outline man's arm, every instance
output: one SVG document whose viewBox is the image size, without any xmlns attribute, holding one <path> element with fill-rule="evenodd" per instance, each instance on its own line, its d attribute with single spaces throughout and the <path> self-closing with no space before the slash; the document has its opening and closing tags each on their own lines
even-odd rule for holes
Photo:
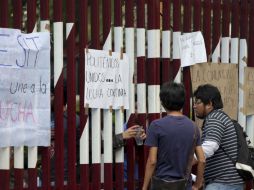
<svg viewBox="0 0 254 190">
<path fill-rule="evenodd" d="M 195 153 L 197 158 L 197 176 L 196 181 L 193 185 L 192 189 L 195 190 L 197 190 L 202 187 L 203 183 L 203 177 L 205 166 L 205 158 L 203 150 L 201 146 L 197 146 L 195 149 Z"/>
<path fill-rule="evenodd" d="M 145 173 L 144 181 L 143 185 L 142 190 L 148 190 L 149 184 L 155 169 L 157 161 L 157 152 L 158 148 L 156 147 L 151 147 L 149 151 L 148 159 L 147 161 Z"/>
</svg>

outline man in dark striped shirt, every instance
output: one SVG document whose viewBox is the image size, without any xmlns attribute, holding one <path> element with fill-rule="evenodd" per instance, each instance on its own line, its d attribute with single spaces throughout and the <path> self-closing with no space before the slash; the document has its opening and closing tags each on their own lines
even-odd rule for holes
<svg viewBox="0 0 254 190">
<path fill-rule="evenodd" d="M 234 126 L 231 120 L 226 113 L 222 111 L 223 105 L 221 95 L 217 87 L 213 86 L 209 84 L 199 86 L 195 91 L 194 94 L 195 99 L 194 103 L 194 107 L 195 113 L 198 118 L 204 119 L 203 127 L 202 142 L 202 147 L 205 154 L 206 160 L 206 165 L 204 177 L 205 178 L 206 190 L 243 190 L 244 186 L 244 181 L 239 175 L 233 163 L 230 159 L 228 155 L 221 149 L 223 148 L 230 156 L 230 157 L 236 160 L 237 156 L 237 138 Z"/>
</svg>

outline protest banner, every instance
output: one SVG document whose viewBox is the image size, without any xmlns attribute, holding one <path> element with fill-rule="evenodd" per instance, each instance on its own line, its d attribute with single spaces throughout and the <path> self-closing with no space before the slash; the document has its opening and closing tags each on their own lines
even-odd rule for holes
<svg viewBox="0 0 254 190">
<path fill-rule="evenodd" d="M 193 65 L 197 63 L 207 62 L 207 58 L 205 45 L 203 37 L 201 32 L 199 31 L 197 32 L 187 33 L 180 36 L 179 39 L 179 44 L 181 63 L 181 67 L 184 67 Z"/>
<path fill-rule="evenodd" d="M 254 68 L 250 67 L 245 67 L 244 70 L 244 89 L 243 87 L 244 93 L 244 107 L 242 111 L 243 111 L 245 115 L 253 115 L 254 113 Z"/>
<path fill-rule="evenodd" d="M 129 108 L 129 66 L 128 59 L 125 53 L 121 57 L 120 53 L 113 52 L 109 53 L 108 51 L 97 50 L 89 49 L 85 54 L 85 106 L 89 105 L 89 108 L 114 109 L 119 109 L 124 106 L 125 110 Z"/>
<path fill-rule="evenodd" d="M 19 30 L 13 29 L 6 29 L 0 28 L 0 76 L 1 74 L 0 83 L 0 147 L 15 146 L 50 146 L 50 36 L 48 32 L 25 34 Z"/>
<path fill-rule="evenodd" d="M 206 84 L 211 84 L 217 87 L 219 90 L 221 94 L 224 107 L 223 109 L 231 118 L 236 119 L 237 119 L 238 107 L 238 69 L 236 65 L 234 64 L 230 64 L 224 63 L 226 64 L 210 63 L 200 63 L 202 64 L 198 64 L 191 66 L 190 71 L 191 69 L 191 79 L 193 92 L 196 90 L 199 85 Z"/>
</svg>

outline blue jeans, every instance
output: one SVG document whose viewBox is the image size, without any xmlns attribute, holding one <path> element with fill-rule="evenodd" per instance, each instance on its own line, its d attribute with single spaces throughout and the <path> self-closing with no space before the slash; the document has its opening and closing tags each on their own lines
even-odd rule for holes
<svg viewBox="0 0 254 190">
<path fill-rule="evenodd" d="M 244 184 L 240 184 L 234 185 L 219 183 L 209 183 L 205 188 L 205 190 L 243 190 L 244 188 Z"/>
</svg>

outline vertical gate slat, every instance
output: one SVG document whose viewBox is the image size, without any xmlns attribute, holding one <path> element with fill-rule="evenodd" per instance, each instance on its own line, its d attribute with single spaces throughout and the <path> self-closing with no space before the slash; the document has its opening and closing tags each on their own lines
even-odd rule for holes
<svg viewBox="0 0 254 190">
<path fill-rule="evenodd" d="M 91 127 L 92 133 L 92 189 L 95 190 L 100 190 L 101 174 L 100 170 L 101 166 L 101 137 L 100 133 L 101 129 L 101 113 L 100 115 L 101 110 L 100 109 L 92 108 L 92 123 Z M 91 21 L 92 25 L 91 26 L 91 37 L 92 41 L 91 42 L 92 46 L 90 46 L 94 49 L 100 49 L 100 37 L 99 32 L 100 28 L 99 15 L 99 0 L 93 0 L 91 4 Z"/>
<path fill-rule="evenodd" d="M 49 147 L 41 147 L 40 146 L 39 151 L 41 155 L 41 168 L 42 172 L 41 177 L 41 184 L 42 190 L 46 190 L 50 188 L 50 151 Z M 46 31 L 50 32 L 49 9 L 49 0 L 40 0 L 40 16 L 41 20 L 40 25 L 40 31 Z M 50 84 L 53 85 L 55 84 Z"/>
<path fill-rule="evenodd" d="M 144 126 L 145 131 L 146 129 L 146 114 L 147 110 L 146 105 L 146 72 L 146 63 L 145 42 L 146 37 L 145 28 L 145 1 L 143 0 L 138 0 L 136 1 L 137 19 L 137 39 L 136 43 L 137 51 L 137 105 L 138 121 L 140 125 Z M 138 164 L 138 172 L 139 184 L 138 189 L 142 189 L 143 182 L 144 178 L 145 164 L 146 166 L 147 151 L 146 151 L 144 146 L 140 147 L 138 147 L 138 157 L 139 155 Z"/>
<path fill-rule="evenodd" d="M 10 176 L 10 147 L 6 147 L 4 148 L 0 148 L 0 179 L 1 189 L 6 190 L 10 189 L 9 188 Z M 2 0 L 4 1 L 0 1 L 0 27 L 8 27 L 8 0 Z"/>
<path fill-rule="evenodd" d="M 161 66 L 162 68 L 162 73 L 161 82 L 162 84 L 168 81 L 172 80 L 172 70 L 170 67 L 170 59 L 171 47 L 170 49 L 171 44 L 171 40 L 170 21 L 170 0 L 168 0 L 161 2 L 162 8 L 162 50 L 161 60 L 162 60 Z M 167 114 L 164 108 L 162 106 L 162 117 L 163 117 Z"/>
<path fill-rule="evenodd" d="M 123 35 L 122 16 L 122 1 L 120 0 L 114 0 L 114 51 L 118 52 L 122 52 L 121 51 L 123 47 Z M 116 190 L 120 190 L 124 189 L 124 163 L 123 165 L 124 159 L 124 150 L 125 149 L 121 148 L 116 150 L 115 155 L 115 168 L 114 172 L 118 175 L 115 175 L 115 186 Z M 124 132 L 123 131 L 123 127 L 124 121 L 123 114 L 121 110 L 115 110 L 115 132 L 116 134 Z"/>
<path fill-rule="evenodd" d="M 211 0 L 207 0 L 203 1 L 203 32 L 206 49 L 206 52 L 208 60 L 208 62 L 210 61 L 211 57 Z"/>
<path fill-rule="evenodd" d="M 201 17 L 202 19 L 201 14 L 201 0 L 195 0 L 193 4 L 194 8 L 193 12 L 194 10 L 193 16 L 194 14 L 193 21 L 193 30 L 194 32 L 202 30 L 201 29 Z M 192 114 L 192 119 L 195 120 L 195 114 Z M 192 113 L 194 113 L 194 110 L 192 106 Z M 196 166 L 195 168 L 192 169 L 195 170 L 196 170 Z M 194 90 L 196 89 L 192 89 L 192 91 Z"/>
<path fill-rule="evenodd" d="M 170 45 L 171 41 L 170 22 L 171 17 L 170 16 L 170 4 L 171 6 L 170 0 L 165 0 L 167 1 L 163 1 L 162 20 L 162 42 L 162 83 L 166 82 L 167 81 L 172 80 L 172 76 L 170 66 L 170 55 L 171 49 Z"/>
<path fill-rule="evenodd" d="M 104 136 L 103 134 L 104 140 L 103 138 L 104 145 L 103 143 L 104 150 L 103 154 L 104 162 L 104 168 L 101 172 L 105 171 L 102 175 L 103 179 L 102 182 L 104 182 L 104 189 L 107 190 L 112 190 L 113 188 L 113 150 L 112 139 L 113 131 L 112 110 L 108 109 L 104 109 L 103 112 L 103 130 Z M 109 0 L 104 0 L 102 4 L 103 6 L 103 49 L 108 51 L 112 51 L 112 43 L 111 22 L 111 1 Z"/>
<path fill-rule="evenodd" d="M 185 86 L 186 93 L 185 96 L 185 102 L 183 110 L 183 114 L 189 117 L 190 117 L 190 107 L 191 89 L 191 79 L 190 72 L 190 68 L 189 66 L 183 68 L 183 82 Z M 191 32 L 191 5 L 192 5 L 190 0 L 184 0 L 184 14 L 183 31 L 184 33 L 188 33 Z"/>
<path fill-rule="evenodd" d="M 13 28 L 17 29 L 21 29 L 22 25 L 22 2 L 20 1 L 14 1 L 16 2 L 11 4 L 13 4 Z"/>
<path fill-rule="evenodd" d="M 1 7 L 0 14 L 0 27 L 6 27 L 4 28 L 8 27 L 8 20 L 9 14 L 8 9 L 9 11 L 8 7 L 9 9 L 8 4 L 8 0 L 1 0 L 0 3 L 0 9 Z"/>
<path fill-rule="evenodd" d="M 148 86 L 148 117 L 149 123 L 156 119 L 160 118 L 160 102 L 159 98 L 160 84 L 160 2 L 158 1 L 149 0 L 148 3 L 148 11 L 147 38 L 148 42 L 147 47 L 148 50 L 147 63 L 148 72 L 147 73 L 149 77 L 147 78 Z"/>
<path fill-rule="evenodd" d="M 53 3 L 53 28 L 54 34 L 53 32 L 54 50 L 54 95 L 56 98 L 54 99 L 55 133 L 55 164 L 54 162 L 55 168 L 54 176 L 55 180 L 55 185 L 57 189 L 63 189 L 64 185 L 64 138 L 63 115 L 63 60 L 63 31 L 62 0 L 55 0 Z"/>
<path fill-rule="evenodd" d="M 126 120 L 128 121 L 127 125 L 128 128 L 132 126 L 133 123 L 129 122 L 128 120 L 129 120 L 132 114 L 134 114 L 135 110 L 134 83 L 134 34 L 134 11 L 133 13 L 134 5 L 134 0 L 127 0 L 129 1 L 125 1 L 125 46 L 126 46 L 125 50 L 128 57 L 129 63 L 129 108 L 126 112 Z M 128 190 L 134 190 L 135 188 L 135 163 L 136 158 L 134 141 L 133 140 L 129 140 L 126 147 L 127 151 L 127 159 L 125 154 L 125 163 L 127 160 L 127 186 Z"/>
<path fill-rule="evenodd" d="M 177 82 L 181 82 L 181 75 L 180 60 L 179 43 L 178 39 L 181 34 L 181 1 L 179 0 L 173 0 L 173 79 Z"/>
<path fill-rule="evenodd" d="M 213 21 L 212 38 L 212 62 L 216 62 L 214 63 L 220 62 L 220 46 L 221 28 L 221 0 L 214 0 L 213 3 Z"/>
<path fill-rule="evenodd" d="M 192 18 L 194 18 L 193 23 L 193 31 L 200 31 L 201 29 L 201 0 L 195 0 L 193 4 L 194 8 L 194 14 L 193 12 L 194 17 Z"/>
<path fill-rule="evenodd" d="M 67 147 L 69 147 L 67 151 L 68 155 L 66 159 L 68 160 L 68 167 L 65 165 L 68 169 L 68 189 L 76 190 L 76 132 L 76 79 L 75 74 L 76 70 L 75 53 L 76 55 L 75 34 L 75 7 L 75 0 L 67 0 L 66 3 L 66 29 L 67 51 L 67 116 L 68 114 L 67 123 L 67 130 L 67 136 L 64 137 L 68 139 L 68 145 L 65 144 L 65 152 Z"/>
<path fill-rule="evenodd" d="M 37 153 L 38 148 L 36 147 L 28 147 L 28 186 L 30 190 L 32 190 L 36 189 L 37 183 L 37 167 L 36 169 L 37 161 Z M 35 32 L 37 31 L 36 22 L 36 0 L 28 0 L 27 3 L 27 31 L 28 33 Z"/>
<path fill-rule="evenodd" d="M 87 0 L 79 0 L 79 55 L 79 69 L 78 73 L 79 77 L 79 84 L 80 106 L 79 104 L 80 112 L 79 114 L 80 118 L 80 131 L 78 136 L 80 136 L 80 155 L 79 153 L 80 159 L 80 189 L 88 190 L 89 188 L 89 139 L 88 134 L 89 136 L 88 119 L 88 114 L 84 107 L 84 102 L 85 72 L 85 53 L 84 48 L 85 48 L 87 44 L 88 32 L 88 16 L 87 12 L 88 12 Z"/>
<path fill-rule="evenodd" d="M 232 1 L 231 12 L 232 12 L 231 21 L 232 25 L 231 38 L 231 48 L 230 53 L 231 51 L 230 59 L 231 63 L 233 63 L 238 64 L 239 50 L 239 16 L 239 3 L 236 1 Z"/>
<path fill-rule="evenodd" d="M 224 63 L 229 63 L 229 43 L 230 39 L 229 34 L 230 11 L 230 0 L 224 0 L 223 2 L 223 6 L 222 23 L 222 32 L 221 47 L 222 51 L 221 52 L 221 62 Z"/>
</svg>

